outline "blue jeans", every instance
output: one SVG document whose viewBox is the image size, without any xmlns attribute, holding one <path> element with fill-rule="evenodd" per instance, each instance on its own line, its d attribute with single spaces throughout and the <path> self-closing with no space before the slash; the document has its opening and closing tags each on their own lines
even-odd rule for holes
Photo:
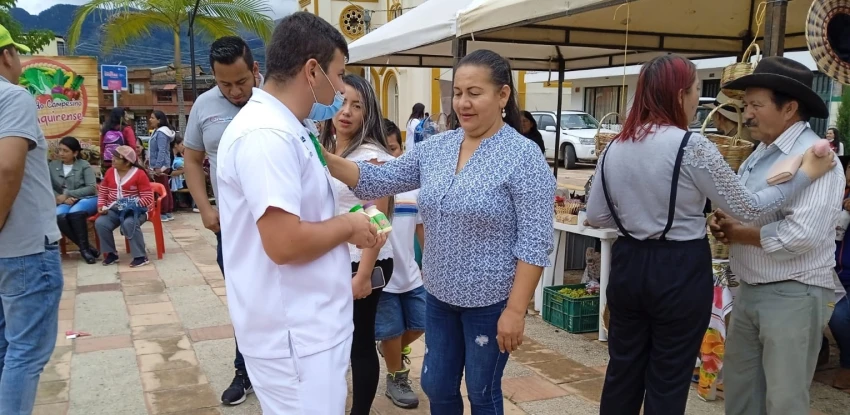
<svg viewBox="0 0 850 415">
<path fill-rule="evenodd" d="M 497 341 L 497 323 L 506 305 L 506 300 L 485 307 L 475 308 L 458 307 L 442 302 L 429 293 L 426 300 L 426 352 L 422 371 L 421 386 L 430 401 L 430 413 L 444 415 L 463 415 L 463 407 L 460 384 L 465 369 L 465 375 L 469 401 L 473 415 L 504 415 L 501 379 L 510 353 L 500 353 Z"/>
<path fill-rule="evenodd" d="M 0 334 L 0 415 L 28 415 L 32 413 L 40 375 L 55 346 L 58 327 L 58 309 L 63 287 L 63 280 L 58 243 L 46 244 L 44 253 L 11 258 L 0 258 Z"/>
<path fill-rule="evenodd" d="M 234 337 L 236 345 L 234 364 L 235 369 L 243 371 L 247 375 L 244 358 L 240 351 L 239 352 L 238 343 Z M 223 258 L 221 236 L 221 232 L 216 233 L 217 241 L 217 263 L 221 270 L 223 277 L 224 275 Z"/>
<path fill-rule="evenodd" d="M 846 369 L 850 369 L 850 301 L 846 295 L 836 304 L 832 315 L 829 322 L 829 327 L 837 343 L 840 353 L 840 367 Z M 850 286 L 845 286 L 845 290 L 850 291 Z"/>
<path fill-rule="evenodd" d="M 88 197 L 90 198 L 81 199 L 73 205 L 61 204 L 56 206 L 56 215 L 64 215 L 82 212 L 92 215 L 96 213 L 97 209 L 97 197 Z"/>
</svg>

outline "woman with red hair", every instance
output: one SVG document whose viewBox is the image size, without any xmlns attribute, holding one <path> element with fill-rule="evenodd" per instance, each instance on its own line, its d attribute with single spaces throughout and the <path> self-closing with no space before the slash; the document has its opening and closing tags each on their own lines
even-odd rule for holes
<svg viewBox="0 0 850 415">
<path fill-rule="evenodd" d="M 714 144 L 702 136 L 688 131 L 689 121 L 694 117 L 699 101 L 698 80 L 694 64 L 681 56 L 665 55 L 648 61 L 641 69 L 632 106 L 621 131 L 604 150 L 597 167 L 596 176 L 600 182 L 589 195 L 586 220 L 593 226 L 618 228 L 619 237 L 613 247 L 610 278 L 606 293 L 610 312 L 609 333 L 609 361 L 601 402 L 601 415 L 637 415 L 643 403 L 645 414 L 684 415 L 694 363 L 710 319 L 713 284 L 710 253 L 703 210 L 707 198 L 717 207 L 742 221 L 749 221 L 778 208 L 832 168 L 832 158 L 814 156 L 810 149 L 805 155 L 802 166 L 790 181 L 752 193 L 746 188 L 724 160 Z"/>
</svg>

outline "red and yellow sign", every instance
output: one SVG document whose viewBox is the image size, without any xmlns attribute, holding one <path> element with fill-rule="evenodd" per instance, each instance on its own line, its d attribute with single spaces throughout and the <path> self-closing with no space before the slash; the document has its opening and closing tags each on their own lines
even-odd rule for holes
<svg viewBox="0 0 850 415">
<path fill-rule="evenodd" d="M 71 135 L 76 137 L 82 142 L 97 143 L 99 139 L 99 128 L 97 94 L 97 64 L 95 59 L 83 57 L 32 57 L 22 59 L 22 74 L 19 80 L 19 85 L 27 89 L 33 96 L 36 102 L 38 123 L 47 139 L 56 139 Z"/>
</svg>

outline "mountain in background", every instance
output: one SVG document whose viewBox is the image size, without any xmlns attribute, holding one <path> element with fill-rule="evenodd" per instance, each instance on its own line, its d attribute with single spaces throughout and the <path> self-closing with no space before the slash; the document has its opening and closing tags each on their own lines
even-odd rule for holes
<svg viewBox="0 0 850 415">
<path fill-rule="evenodd" d="M 107 10 L 100 13 L 91 13 L 86 19 L 83 25 L 80 41 L 73 54 L 84 56 L 97 56 L 99 64 L 120 64 L 132 68 L 148 68 L 168 65 L 173 62 L 173 36 L 170 32 L 160 29 L 151 30 L 150 36 L 137 39 L 129 46 L 122 49 L 116 49 L 110 54 L 102 53 L 101 40 L 102 32 L 100 28 L 110 14 Z M 38 29 L 48 29 L 57 35 L 65 37 L 79 6 L 61 4 L 54 6 L 36 15 L 32 15 L 22 8 L 11 9 L 11 16 L 18 21 L 25 30 Z M 195 34 L 195 63 L 202 66 L 209 74 L 209 46 L 213 39 L 209 39 L 202 35 Z M 252 34 L 243 34 L 256 60 L 264 67 L 265 51 L 263 41 Z M 181 33 L 181 61 L 186 67 L 190 64 L 189 41 L 186 28 Z"/>
</svg>

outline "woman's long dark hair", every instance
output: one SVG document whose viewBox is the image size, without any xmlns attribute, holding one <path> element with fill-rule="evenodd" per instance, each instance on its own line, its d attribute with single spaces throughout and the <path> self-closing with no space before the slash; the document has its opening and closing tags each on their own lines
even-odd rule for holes
<svg viewBox="0 0 850 415">
<path fill-rule="evenodd" d="M 843 138 L 840 133 L 838 129 L 834 127 L 831 127 L 826 130 L 828 131 L 832 131 L 834 135 L 834 141 L 838 143 L 841 143 Z"/>
<path fill-rule="evenodd" d="M 521 111 L 521 116 L 528 120 L 531 124 L 531 128 L 528 133 L 521 133 L 528 138 L 538 137 L 543 138 L 538 128 L 536 121 L 532 115 L 529 111 Z"/>
<path fill-rule="evenodd" d="M 168 121 L 167 117 L 163 112 L 159 110 L 156 110 L 152 112 L 152 113 L 159 123 L 159 127 L 166 127 L 170 129 L 174 130 L 170 125 Z"/>
<path fill-rule="evenodd" d="M 125 112 L 123 108 L 113 108 L 110 113 L 107 117 L 101 130 L 101 136 L 105 135 L 109 131 L 120 131 L 123 127 L 122 125 Z"/>
<path fill-rule="evenodd" d="M 507 59 L 492 51 L 484 49 L 479 49 L 467 55 L 459 61 L 458 67 L 468 65 L 486 68 L 490 71 L 490 79 L 493 85 L 500 88 L 506 84 L 510 89 L 510 94 L 504 110 L 505 114 L 503 121 L 516 130 L 519 131 L 521 127 L 520 118 L 520 112 L 517 100 L 514 82 L 510 65 Z"/>
<path fill-rule="evenodd" d="M 362 145 L 368 143 L 376 146 L 388 154 L 386 137 L 383 125 L 381 110 L 374 91 L 369 82 L 359 76 L 351 74 L 347 74 L 342 77 L 345 84 L 355 89 L 360 95 L 364 113 L 360 130 L 351 139 L 347 148 L 342 152 L 341 157 L 345 158 Z M 336 141 L 333 132 L 333 119 L 326 121 L 321 134 L 321 142 L 329 152 L 336 152 Z"/>
<path fill-rule="evenodd" d="M 412 119 L 422 120 L 425 116 L 425 108 L 424 104 L 420 103 L 416 103 L 412 108 L 412 111 L 410 116 L 408 120 L 408 124 Z"/>
<path fill-rule="evenodd" d="M 63 145 L 76 154 L 74 159 L 81 159 L 81 153 L 82 149 L 81 145 L 78 140 L 74 137 L 70 136 L 66 136 L 59 141 L 59 145 Z"/>
<path fill-rule="evenodd" d="M 352 137 L 347 148 L 342 152 L 341 157 L 345 158 L 362 145 L 367 143 L 376 146 L 382 151 L 389 155 L 386 137 L 381 110 L 374 90 L 369 82 L 359 76 L 347 73 L 343 78 L 343 82 L 357 91 L 360 96 L 364 114 L 361 123 L 360 131 Z M 321 142 L 328 152 L 336 152 L 336 140 L 334 134 L 333 119 L 325 121 L 321 135 Z M 394 208 L 394 197 L 390 195 L 386 216 L 391 220 Z"/>
</svg>

